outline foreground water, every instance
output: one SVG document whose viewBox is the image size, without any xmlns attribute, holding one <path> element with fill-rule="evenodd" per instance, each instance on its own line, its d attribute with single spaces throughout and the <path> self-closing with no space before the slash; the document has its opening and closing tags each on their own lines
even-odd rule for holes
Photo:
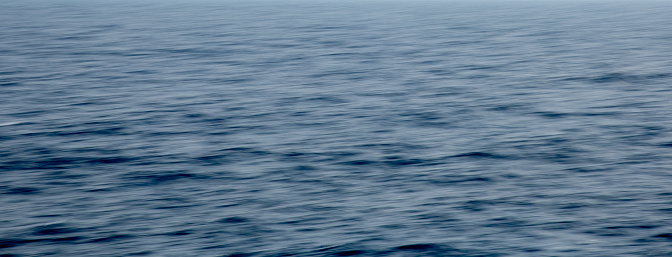
<svg viewBox="0 0 672 257">
<path fill-rule="evenodd" d="M 8 1 L 0 3 L 0 256 L 603 256 L 672 256 L 672 5 L 668 2 L 631 3 L 415 2 L 226 2 Z"/>
</svg>

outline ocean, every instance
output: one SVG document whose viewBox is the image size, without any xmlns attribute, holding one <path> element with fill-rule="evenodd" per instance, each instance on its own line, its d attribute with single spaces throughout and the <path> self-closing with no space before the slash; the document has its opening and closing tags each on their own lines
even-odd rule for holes
<svg viewBox="0 0 672 257">
<path fill-rule="evenodd" d="M 382 0 L 356 1 L 258 1 L 115 0 L 93 1 L 57 0 L 0 1 L 0 256 L 227 256 L 231 257 L 334 256 L 672 256 L 672 1 L 404 1 Z"/>
</svg>

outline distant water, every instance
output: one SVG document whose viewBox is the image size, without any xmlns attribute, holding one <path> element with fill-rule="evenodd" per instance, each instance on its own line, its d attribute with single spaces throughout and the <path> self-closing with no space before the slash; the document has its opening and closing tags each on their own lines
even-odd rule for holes
<svg viewBox="0 0 672 257">
<path fill-rule="evenodd" d="M 263 2 L 201 1 L 4 1 L 0 5 L 0 256 L 425 256 L 672 256 L 672 2 L 568 2 L 368 1 Z"/>
</svg>

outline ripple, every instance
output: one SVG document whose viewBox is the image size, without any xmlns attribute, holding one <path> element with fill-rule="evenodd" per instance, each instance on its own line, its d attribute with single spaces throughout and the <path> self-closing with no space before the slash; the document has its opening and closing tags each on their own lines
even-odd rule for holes
<svg viewBox="0 0 672 257">
<path fill-rule="evenodd" d="M 379 3 L 372 1 L 289 2 L 147 1 L 70 2 L 32 5 L 24 1 L 0 1 L 0 28 L 3 33 L 0 51 L 7 65 L 0 67 L 0 204 L 2 208 L 0 249 L 17 256 L 224 256 L 619 256 L 636 255 L 665 256 L 670 242 L 670 196 L 672 93 L 669 5 L 649 1 L 603 5 L 591 3 L 485 3 L 424 1 Z"/>
</svg>

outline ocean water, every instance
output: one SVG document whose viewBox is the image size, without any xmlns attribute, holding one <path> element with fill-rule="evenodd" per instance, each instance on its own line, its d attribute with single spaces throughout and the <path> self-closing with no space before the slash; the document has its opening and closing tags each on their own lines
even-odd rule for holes
<svg viewBox="0 0 672 257">
<path fill-rule="evenodd" d="M 517 256 L 672 256 L 672 1 L 601 1 L 264 1 L 29 1 L 7 0 L 0 2 L 0 256 Z"/>
</svg>

